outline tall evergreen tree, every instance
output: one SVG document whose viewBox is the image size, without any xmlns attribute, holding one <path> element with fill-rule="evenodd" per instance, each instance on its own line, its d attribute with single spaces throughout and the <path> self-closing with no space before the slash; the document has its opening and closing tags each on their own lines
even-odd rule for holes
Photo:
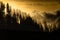
<svg viewBox="0 0 60 40">
<path fill-rule="evenodd" d="M 11 8 L 8 3 L 7 3 L 6 7 L 8 15 L 11 15 Z"/>
</svg>

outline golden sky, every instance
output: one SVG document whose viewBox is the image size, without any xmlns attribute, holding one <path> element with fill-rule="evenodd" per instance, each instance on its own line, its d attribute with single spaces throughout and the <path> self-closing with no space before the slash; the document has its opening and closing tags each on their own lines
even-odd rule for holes
<svg viewBox="0 0 60 40">
<path fill-rule="evenodd" d="M 30 13 L 35 10 L 42 12 L 47 11 L 48 12 L 52 12 L 56 10 L 59 10 L 60 8 L 60 2 L 58 1 L 46 1 L 42 0 L 44 1 L 35 0 L 0 0 L 1 1 L 3 1 L 5 4 L 8 3 L 10 4 L 12 8 L 21 10 L 22 11 Z"/>
</svg>

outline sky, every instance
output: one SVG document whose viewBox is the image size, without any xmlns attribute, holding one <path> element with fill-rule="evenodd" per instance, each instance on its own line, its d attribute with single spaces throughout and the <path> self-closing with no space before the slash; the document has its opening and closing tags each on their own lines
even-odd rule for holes
<svg viewBox="0 0 60 40">
<path fill-rule="evenodd" d="M 32 17 L 38 24 L 42 23 L 42 25 L 45 20 L 46 22 L 45 16 L 43 19 L 39 14 L 35 14 L 35 17 L 34 15 L 33 17 L 34 14 L 31 13 L 35 10 L 42 12 L 49 12 L 53 13 L 57 10 L 60 10 L 60 1 L 59 0 L 0 0 L 1 1 L 5 4 L 8 3 L 9 3 L 10 6 L 14 9 L 18 9 L 24 12 L 26 12 L 30 14 L 30 16 L 33 16 Z M 55 21 L 53 21 L 49 23 L 52 23 L 52 25 L 54 25 L 53 22 Z M 20 20 L 17 22 L 20 23 Z M 49 25 L 51 24 L 48 24 L 48 21 L 47 24 Z M 44 25 L 43 24 L 43 26 L 44 26 Z"/>
<path fill-rule="evenodd" d="M 60 9 L 60 1 L 58 0 L 53 1 L 55 0 L 0 0 L 0 1 L 4 1 L 2 2 L 6 4 L 7 3 L 9 3 L 10 6 L 15 9 L 18 9 L 25 12 L 30 13 L 31 13 L 35 10 L 42 12 L 53 12 Z"/>
</svg>

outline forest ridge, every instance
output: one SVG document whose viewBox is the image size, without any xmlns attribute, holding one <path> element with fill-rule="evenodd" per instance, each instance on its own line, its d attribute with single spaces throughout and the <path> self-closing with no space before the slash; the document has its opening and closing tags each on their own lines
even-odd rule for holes
<svg viewBox="0 0 60 40">
<path fill-rule="evenodd" d="M 52 31 L 57 29 L 58 27 L 59 29 L 60 23 L 59 19 L 60 21 L 60 10 L 56 11 L 56 15 L 55 15 L 48 13 L 45 12 L 43 15 L 43 16 L 38 13 L 39 12 L 35 13 L 35 14 L 32 18 L 29 14 L 28 16 L 27 13 L 19 11 L 20 10 L 15 11 L 15 8 L 12 13 L 11 6 L 9 6 L 8 2 L 5 8 L 5 6 L 3 2 L 0 2 L 0 24 L 1 28 L 0 29 L 4 29 L 13 30 L 21 30 L 34 31 L 43 31 L 41 30 L 46 31 Z M 5 10 L 6 7 L 6 12 L 3 10 Z M 5 14 L 6 13 L 6 16 Z"/>
</svg>

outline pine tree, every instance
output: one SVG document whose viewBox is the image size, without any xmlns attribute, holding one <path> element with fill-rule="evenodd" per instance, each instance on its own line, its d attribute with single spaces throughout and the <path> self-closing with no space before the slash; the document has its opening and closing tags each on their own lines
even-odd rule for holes
<svg viewBox="0 0 60 40">
<path fill-rule="evenodd" d="M 11 8 L 7 2 L 7 9 L 6 7 L 8 15 L 11 15 Z"/>
</svg>

